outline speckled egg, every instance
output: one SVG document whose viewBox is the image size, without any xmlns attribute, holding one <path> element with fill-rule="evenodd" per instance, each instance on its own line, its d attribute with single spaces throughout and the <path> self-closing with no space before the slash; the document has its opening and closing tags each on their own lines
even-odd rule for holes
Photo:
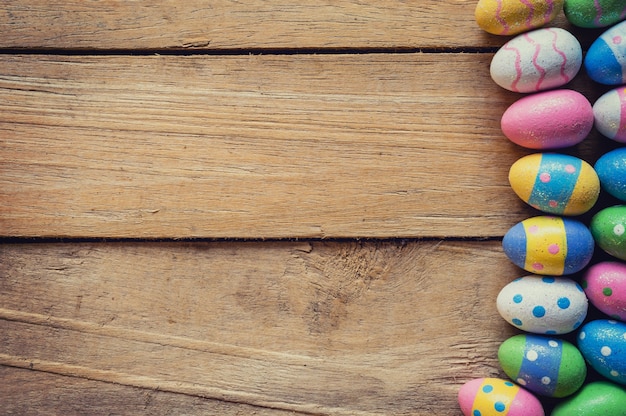
<svg viewBox="0 0 626 416">
<path fill-rule="evenodd" d="M 601 36 L 592 43 L 584 59 L 584 65 L 587 73 L 591 79 L 599 83 L 607 85 L 618 85 L 626 83 L 626 21 L 618 24 L 605 31 Z"/>
<path fill-rule="evenodd" d="M 497 35 L 513 35 L 538 28 L 552 21 L 561 11 L 563 7 L 563 0 L 479 0 L 475 9 L 475 18 L 478 26 L 489 33 Z"/>
<path fill-rule="evenodd" d="M 550 216 L 537 216 L 525 220 L 513 226 L 505 235 L 502 241 L 503 250 L 508 257 L 515 265 L 535 274 L 559 276 L 575 273 L 583 269 L 592 258 L 594 250 L 594 240 L 588 228 L 581 222 L 573 219 Z"/>
<path fill-rule="evenodd" d="M 588 302 L 581 286 L 570 278 L 529 275 L 515 280 L 503 287 L 497 297 L 496 304 L 499 314 L 512 325 L 524 331 L 537 334 L 546 334 L 550 335 L 570 333 L 578 328 L 586 318 L 588 307 Z"/>
<path fill-rule="evenodd" d="M 547 213 L 561 215 L 579 215 L 588 211 L 596 204 L 600 191 L 600 182 L 597 174 L 591 165 L 579 158 L 567 155 L 550 153 L 539 153 L 526 156 L 514 162 L 509 171 L 509 182 L 514 192 L 525 202 L 537 209 Z"/>
<path fill-rule="evenodd" d="M 574 345 L 564 340 L 538 335 L 524 334 L 511 337 L 501 344 L 498 351 L 498 359 L 504 372 L 514 381 L 535 394 L 550 397 L 562 398 L 575 393 L 582 385 L 585 380 L 587 369 L 585 362 L 581 354 Z"/>
<path fill-rule="evenodd" d="M 593 368 L 600 374 L 613 382 L 626 385 L 626 323 L 610 320 L 597 320 L 586 323 L 580 330 L 577 339 L 579 349 L 585 359 L 589 364 Z"/>
<path fill-rule="evenodd" d="M 496 378 L 478 378 L 465 383 L 461 388 L 458 394 L 458 401 L 463 415 L 468 416 L 494 416 L 498 415 L 515 416 L 544 416 L 545 414 L 542 405 L 536 397 L 526 390 L 508 380 Z"/>
<path fill-rule="evenodd" d="M 572 80 L 578 73 L 582 65 L 582 48 L 575 36 L 562 28 L 542 28 L 516 36 L 501 47 L 493 57 L 490 67 L 490 74 L 495 83 L 510 91 L 524 93 L 536 92 L 563 86 Z"/>
<path fill-rule="evenodd" d="M 623 201 L 626 201 L 626 148 L 619 148 L 603 154 L 595 163 L 594 168 L 599 178 L 602 188 L 611 195 Z"/>
<path fill-rule="evenodd" d="M 611 317 L 622 321 L 626 321 L 626 264 L 619 262 L 604 261 L 593 265 L 587 269 L 581 284 L 589 300 L 597 309 Z"/>
<path fill-rule="evenodd" d="M 608 207 L 601 210 L 592 217 L 590 224 L 590 230 L 597 245 L 607 253 L 621 260 L 626 260 L 626 205 L 615 205 L 617 206 Z"/>
<path fill-rule="evenodd" d="M 552 411 L 551 416 L 625 416 L 626 402 L 626 390 L 620 386 L 606 381 L 595 381 L 585 385 L 574 395 L 557 404 Z"/>
<path fill-rule="evenodd" d="M 621 86 L 605 93 L 594 103 L 593 108 L 595 122 L 595 126 L 601 134 L 615 141 L 622 143 L 626 143 L 626 86 Z"/>
<path fill-rule="evenodd" d="M 507 108 L 501 119 L 501 129 L 505 136 L 514 143 L 529 149 L 554 149 L 563 148 L 575 145 L 583 141 L 589 135 L 594 123 L 593 107 L 584 95 L 576 91 L 565 89 L 559 89 L 531 94 L 516 101 Z"/>
<path fill-rule="evenodd" d="M 564 12 L 568 21 L 574 25 L 585 28 L 600 28 L 610 26 L 626 18 L 626 3 L 622 0 L 565 0 L 564 5 Z"/>
</svg>

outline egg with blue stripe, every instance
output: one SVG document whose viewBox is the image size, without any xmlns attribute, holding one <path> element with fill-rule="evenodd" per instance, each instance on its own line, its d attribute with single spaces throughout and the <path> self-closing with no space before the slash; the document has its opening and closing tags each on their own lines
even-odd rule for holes
<svg viewBox="0 0 626 416">
<path fill-rule="evenodd" d="M 509 172 L 509 182 L 514 192 L 525 202 L 537 209 L 550 214 L 573 216 L 583 214 L 591 209 L 597 201 L 600 193 L 600 182 L 595 170 L 590 164 L 579 158 L 568 155 L 552 153 L 536 153 L 521 158 L 512 165 Z"/>
<path fill-rule="evenodd" d="M 458 401 L 461 410 L 464 416 L 491 416 L 495 415 L 504 416 L 544 416 L 545 414 L 541 403 L 533 394 L 510 381 L 498 378 L 491 378 L 479 378 L 468 381 L 460 388 L 458 395 Z"/>
<path fill-rule="evenodd" d="M 572 343 L 557 338 L 530 334 L 521 334 L 511 337 L 502 343 L 498 351 L 498 359 L 504 372 L 514 381 L 535 394 L 543 396 L 560 398 L 568 396 L 576 392 L 583 385 L 587 373 L 587 369 L 584 358 L 577 348 Z"/>
<path fill-rule="evenodd" d="M 539 216 L 529 218 L 516 224 L 507 231 L 502 240 L 503 251 L 514 264 L 527 271 L 535 274 L 557 276 L 573 274 L 583 269 L 590 261 L 593 255 L 595 244 L 592 234 L 582 222 L 565 217 L 549 216 Z"/>
<path fill-rule="evenodd" d="M 590 47 L 584 59 L 584 66 L 589 77 L 596 82 L 607 85 L 618 85 L 626 83 L 626 20 L 607 30 L 594 41 Z"/>
</svg>

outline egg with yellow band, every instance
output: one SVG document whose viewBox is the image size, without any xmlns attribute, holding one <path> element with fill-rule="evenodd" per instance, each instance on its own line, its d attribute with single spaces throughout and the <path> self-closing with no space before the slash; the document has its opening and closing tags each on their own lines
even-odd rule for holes
<svg viewBox="0 0 626 416">
<path fill-rule="evenodd" d="M 544 416 L 544 410 L 539 400 L 531 393 L 510 381 L 498 378 L 479 378 L 467 382 L 460 389 L 458 395 L 458 400 L 463 416 Z"/>
<path fill-rule="evenodd" d="M 583 269 L 591 260 L 595 246 L 595 242 L 589 229 L 581 222 L 566 217 L 544 216 L 537 216 L 525 220 L 513 226 L 504 236 L 502 243 L 503 250 L 509 259 L 518 267 L 535 274 L 556 276 L 573 274 Z"/>
<path fill-rule="evenodd" d="M 514 192 L 525 202 L 537 209 L 549 214 L 572 216 L 584 214 L 594 206 L 598 199 L 601 187 L 598 175 L 590 164 L 579 158 L 568 155 L 552 153 L 538 153 L 523 157 L 515 162 L 511 167 L 509 173 L 509 182 Z"/>
</svg>

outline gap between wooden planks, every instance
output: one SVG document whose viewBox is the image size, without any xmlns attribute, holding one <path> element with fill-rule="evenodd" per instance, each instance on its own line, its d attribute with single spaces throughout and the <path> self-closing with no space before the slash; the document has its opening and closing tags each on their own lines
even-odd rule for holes
<svg viewBox="0 0 626 416">
<path fill-rule="evenodd" d="M 495 353 L 501 339 L 513 330 L 499 318 L 492 301 L 503 284 L 518 275 L 514 267 L 502 260 L 498 242 L 353 242 L 145 243 L 21 244 L 0 246 L 0 364 L 60 375 L 313 414 L 357 414 L 455 415 L 457 382 L 477 375 L 498 375 Z"/>
<path fill-rule="evenodd" d="M 0 55 L 0 229 L 0 235 L 14 237 L 209 238 L 446 237 L 489 237 L 501 235 L 514 223 L 528 216 L 528 210 L 508 188 L 508 167 L 525 152 L 505 139 L 499 128 L 499 115 L 518 97 L 490 83 L 487 69 L 491 54 L 414 54 L 222 56 L 78 56 Z M 591 156 L 602 152 L 593 136 L 580 146 Z"/>
</svg>

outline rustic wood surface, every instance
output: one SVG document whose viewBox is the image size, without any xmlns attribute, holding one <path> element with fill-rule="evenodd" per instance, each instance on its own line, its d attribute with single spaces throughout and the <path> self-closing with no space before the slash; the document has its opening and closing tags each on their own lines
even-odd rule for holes
<svg viewBox="0 0 626 416">
<path fill-rule="evenodd" d="M 503 285 L 522 274 L 501 252 L 500 238 L 512 224 L 537 213 L 523 204 L 508 187 L 509 165 L 528 152 L 508 142 L 499 129 L 500 114 L 520 96 L 500 89 L 489 79 L 488 66 L 494 52 L 506 39 L 481 33 L 473 19 L 474 0 L 409 2 L 373 1 L 294 2 L 268 1 L 7 1 L 0 12 L 0 341 L 0 414 L 370 415 L 460 415 L 455 396 L 461 384 L 474 377 L 503 375 L 496 361 L 497 347 L 515 331 L 496 314 L 495 297 Z M 594 131 L 584 143 L 566 151 L 593 162 L 613 145 Z M 603 93 L 581 73 L 571 85 L 593 101 Z M 555 24 L 574 30 L 586 47 L 599 32 L 571 29 L 561 15 Z M 613 202 L 604 196 L 596 209 Z"/>
</svg>

